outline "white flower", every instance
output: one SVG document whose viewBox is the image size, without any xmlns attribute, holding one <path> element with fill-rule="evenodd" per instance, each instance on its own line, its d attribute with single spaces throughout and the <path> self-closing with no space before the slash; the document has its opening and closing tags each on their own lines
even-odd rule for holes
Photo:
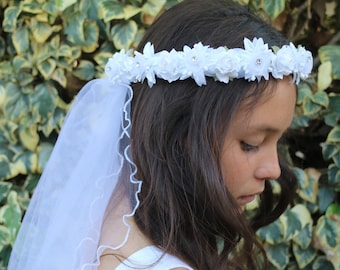
<svg viewBox="0 0 340 270">
<path fill-rule="evenodd" d="M 274 78 L 278 78 L 282 79 L 283 77 L 288 75 L 295 71 L 296 67 L 295 68 L 296 54 L 296 50 L 295 46 L 291 43 L 290 45 L 285 45 L 280 49 L 279 49 L 274 58 L 273 63 L 273 67 L 272 74 Z"/>
<path fill-rule="evenodd" d="M 167 51 L 162 51 L 156 54 L 154 67 L 155 69 L 156 76 L 162 79 L 166 80 L 170 83 L 179 79 L 181 75 L 181 72 L 179 63 L 182 61 L 179 54 L 178 54 L 174 49 L 169 52 Z"/>
<path fill-rule="evenodd" d="M 262 76 L 267 80 L 269 79 L 269 72 L 271 72 L 271 65 L 272 61 L 273 53 L 272 51 L 268 49 L 268 44 L 264 44 L 263 38 L 254 38 L 252 42 L 246 38 L 244 40 L 245 54 L 243 55 L 243 59 L 241 59 L 243 66 L 244 74 L 244 78 L 253 81 L 257 78 L 259 82 Z"/>
<path fill-rule="evenodd" d="M 146 78 L 150 87 L 152 87 L 152 85 L 156 83 L 156 81 L 154 69 L 154 60 L 155 58 L 154 47 L 149 41 L 145 46 L 142 53 L 135 51 L 135 70 L 134 72 L 136 81 L 142 81 Z"/>
<path fill-rule="evenodd" d="M 211 65 L 206 75 L 209 76 L 213 76 L 219 81 L 226 83 L 228 83 L 230 78 L 234 78 L 238 76 L 238 73 L 241 67 L 239 55 L 236 50 L 228 50 L 222 47 L 220 47 L 211 52 L 211 60 L 212 58 Z"/>
<path fill-rule="evenodd" d="M 109 79 L 115 83 L 130 84 L 133 79 L 131 74 L 132 68 L 133 70 L 134 59 L 131 55 L 131 51 L 129 51 L 125 53 L 125 50 L 121 50 L 121 51 L 114 54 L 108 61 L 105 67 L 105 72 Z"/>
<path fill-rule="evenodd" d="M 208 67 L 207 67 L 208 51 L 209 47 L 204 45 L 200 42 L 195 44 L 193 48 L 187 47 L 189 46 L 184 46 L 182 55 L 184 60 L 183 64 L 182 76 L 179 78 L 182 80 L 187 78 L 192 77 L 199 86 L 206 84 L 205 74 L 204 74 Z"/>
<path fill-rule="evenodd" d="M 304 47 L 300 46 L 299 46 L 297 50 L 296 57 L 297 67 L 297 71 L 300 75 L 300 78 L 305 79 L 306 79 L 311 72 L 312 70 L 313 64 L 313 60 L 311 52 L 306 50 Z"/>
</svg>

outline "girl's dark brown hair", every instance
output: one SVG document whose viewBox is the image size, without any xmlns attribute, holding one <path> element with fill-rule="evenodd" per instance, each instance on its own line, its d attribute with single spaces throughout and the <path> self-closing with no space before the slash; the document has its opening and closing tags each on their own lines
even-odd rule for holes
<svg viewBox="0 0 340 270">
<path fill-rule="evenodd" d="M 282 187 L 281 196 L 276 200 L 269 185 L 267 185 L 257 214 L 249 223 L 226 188 L 221 175 L 220 162 L 221 148 L 231 120 L 242 102 L 248 102 L 252 109 L 263 94 L 270 95 L 268 88 L 275 90 L 275 81 L 248 82 L 244 80 L 234 80 L 228 84 L 219 83 L 208 77 L 206 86 L 198 87 L 192 79 L 170 83 L 158 79 L 156 84 L 150 89 L 146 83 L 134 85 L 134 97 L 132 107 L 132 155 L 138 170 L 137 177 L 143 180 L 142 192 L 139 196 L 141 203 L 135 215 L 135 219 L 139 228 L 155 245 L 185 261 L 194 268 L 202 270 L 223 269 L 266 269 L 266 254 L 255 238 L 254 230 L 275 220 L 289 204 L 292 191 L 288 187 L 294 183 L 294 177 L 282 163 L 282 172 L 279 182 Z M 249 9 L 231 1 L 217 0 L 189 0 L 181 3 L 164 13 L 155 21 L 146 34 L 138 49 L 140 52 L 148 40 L 153 43 L 156 51 L 176 49 L 181 51 L 184 45 L 192 45 L 199 42 L 212 47 L 225 46 L 230 48 L 243 47 L 243 38 L 261 37 L 271 46 L 281 46 L 288 43 L 283 36 L 252 13 Z"/>
</svg>

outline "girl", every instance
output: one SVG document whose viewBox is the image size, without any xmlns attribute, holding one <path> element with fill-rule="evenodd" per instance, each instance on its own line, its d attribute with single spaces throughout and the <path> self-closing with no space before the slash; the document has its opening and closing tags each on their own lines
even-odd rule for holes
<svg viewBox="0 0 340 270">
<path fill-rule="evenodd" d="M 297 48 L 274 29 L 254 15 L 250 10 L 231 1 L 221 0 L 187 0 L 162 14 L 150 28 L 135 53 L 120 51 L 110 59 L 106 67 L 107 78 L 93 81 L 87 84 L 78 96 L 64 124 L 63 129 L 29 207 L 11 257 L 9 269 L 201 269 L 266 269 L 266 255 L 254 233 L 256 229 L 273 221 L 283 212 L 290 202 L 295 179 L 278 155 L 277 144 L 291 123 L 296 99 L 296 82 L 308 76 L 312 66 L 311 54 L 302 47 Z M 258 212 L 248 221 L 243 208 L 256 197 L 260 197 Z M 281 187 L 280 196 L 274 197 L 269 179 L 278 181 Z"/>
</svg>

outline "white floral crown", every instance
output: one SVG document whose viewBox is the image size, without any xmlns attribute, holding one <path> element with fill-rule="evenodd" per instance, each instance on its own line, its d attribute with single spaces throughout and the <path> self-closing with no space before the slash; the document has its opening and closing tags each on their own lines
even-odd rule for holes
<svg viewBox="0 0 340 270">
<path fill-rule="evenodd" d="M 173 49 L 169 52 L 165 50 L 155 53 L 153 45 L 149 42 L 144 46 L 143 53 L 134 51 L 134 57 L 131 50 L 127 51 L 123 50 L 114 54 L 108 61 L 105 68 L 105 72 L 112 82 L 122 84 L 129 84 L 137 82 L 143 82 L 146 78 L 151 88 L 156 82 L 156 77 L 166 80 L 170 83 L 177 80 L 184 80 L 190 77 L 194 79 L 197 85 L 201 86 L 206 84 L 206 76 L 215 78 L 215 80 L 226 83 L 233 78 L 243 78 L 249 81 L 259 80 L 263 77 L 267 81 L 269 78 L 269 72 L 274 78 L 281 79 L 287 75 L 293 75 L 293 82 L 298 84 L 301 79 L 306 79 L 312 70 L 313 61 L 311 52 L 301 46 L 295 47 L 293 43 L 285 45 L 281 48 L 273 48 L 274 51 L 268 48 L 268 44 L 265 44 L 262 38 L 255 38 L 251 41 L 244 37 L 244 49 L 240 48 L 229 49 L 225 47 L 212 48 L 208 46 L 204 46 L 201 42 L 195 44 L 192 48 L 184 46 L 183 51 L 177 51 Z"/>
</svg>

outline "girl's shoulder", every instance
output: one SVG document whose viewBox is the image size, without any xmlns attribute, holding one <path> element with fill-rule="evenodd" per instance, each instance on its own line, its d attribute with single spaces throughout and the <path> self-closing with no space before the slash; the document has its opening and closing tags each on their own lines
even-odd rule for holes
<svg viewBox="0 0 340 270">
<path fill-rule="evenodd" d="M 139 269 L 141 268 L 147 270 L 162 270 L 166 269 L 179 270 L 194 270 L 190 266 L 178 258 L 174 256 L 164 252 L 160 249 L 154 246 L 147 246 L 132 254 L 119 265 L 115 270 L 129 270 L 138 268 Z"/>
</svg>

